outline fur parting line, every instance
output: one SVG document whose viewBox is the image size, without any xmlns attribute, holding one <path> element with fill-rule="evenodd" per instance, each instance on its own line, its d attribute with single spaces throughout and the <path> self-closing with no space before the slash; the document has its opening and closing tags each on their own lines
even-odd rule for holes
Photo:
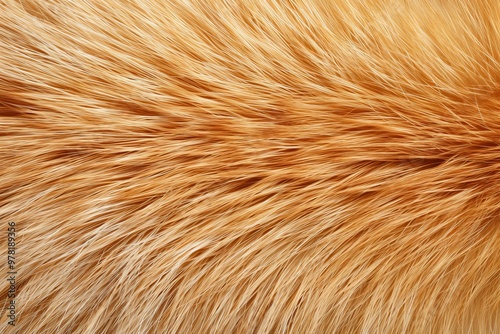
<svg viewBox="0 0 500 334">
<path fill-rule="evenodd" d="M 41 334 L 193 334 L 336 333 L 389 334 L 500 334 L 500 0 L 0 0 L 0 251 L 1 256 L 0 333 Z"/>
</svg>

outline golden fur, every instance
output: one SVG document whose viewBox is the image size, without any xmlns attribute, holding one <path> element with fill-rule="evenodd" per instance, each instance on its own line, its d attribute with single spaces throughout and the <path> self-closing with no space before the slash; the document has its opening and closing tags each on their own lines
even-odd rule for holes
<svg viewBox="0 0 500 334">
<path fill-rule="evenodd" d="M 0 2 L 0 192 L 1 254 L 7 258 L 7 222 L 17 223 L 17 323 L 12 327 L 1 313 L 0 333 L 423 333 L 500 333 L 500 2 L 496 0 L 208 0 L 204 1 L 120 0 L 4 0 Z M 3 279 L 1 297 L 7 299 L 8 282 Z"/>
</svg>

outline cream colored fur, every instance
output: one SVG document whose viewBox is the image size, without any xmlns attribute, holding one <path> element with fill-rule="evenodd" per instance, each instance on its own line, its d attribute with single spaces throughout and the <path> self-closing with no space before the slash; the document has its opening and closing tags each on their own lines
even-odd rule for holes
<svg viewBox="0 0 500 334">
<path fill-rule="evenodd" d="M 0 323 L 0 333 L 52 334 L 65 333 L 226 333 L 457 333 L 500 334 L 500 2 L 496 0 L 330 0 L 285 1 L 39 0 L 0 1 L 0 209 L 2 276 L 7 273 L 7 222 L 17 222 L 17 322 L 10 326 L 4 313 Z M 3 280 L 0 298 L 6 306 L 8 282 Z"/>
</svg>

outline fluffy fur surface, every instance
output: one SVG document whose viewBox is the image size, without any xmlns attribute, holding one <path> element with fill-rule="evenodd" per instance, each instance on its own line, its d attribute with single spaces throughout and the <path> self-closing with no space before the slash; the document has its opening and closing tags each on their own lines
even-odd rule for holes
<svg viewBox="0 0 500 334">
<path fill-rule="evenodd" d="M 7 257 L 7 222 L 17 223 L 17 323 L 9 326 L 3 312 L 0 333 L 500 333 L 500 2 L 496 0 L 306 0 L 280 1 L 44 0 L 0 1 L 0 192 L 1 253 Z M 9 282 L 2 280 L 1 300 L 6 308 Z"/>
</svg>

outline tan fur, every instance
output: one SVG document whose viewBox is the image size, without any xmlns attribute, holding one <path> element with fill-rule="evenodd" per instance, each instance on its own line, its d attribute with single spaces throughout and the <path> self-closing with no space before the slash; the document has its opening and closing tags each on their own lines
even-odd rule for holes
<svg viewBox="0 0 500 334">
<path fill-rule="evenodd" d="M 0 7 L 0 190 L 1 257 L 7 254 L 7 222 L 17 223 L 17 323 L 13 328 L 2 314 L 0 333 L 500 333 L 500 2 L 496 0 L 247 0 L 166 1 L 158 0 L 2 0 Z M 2 280 L 1 300 L 7 300 L 8 281 Z"/>
</svg>

